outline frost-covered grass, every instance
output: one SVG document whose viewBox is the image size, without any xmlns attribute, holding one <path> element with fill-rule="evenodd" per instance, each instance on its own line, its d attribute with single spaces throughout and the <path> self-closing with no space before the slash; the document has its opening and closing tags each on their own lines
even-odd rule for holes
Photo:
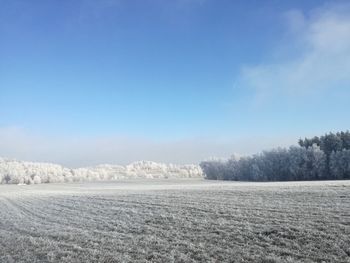
<svg viewBox="0 0 350 263">
<path fill-rule="evenodd" d="M 0 262 L 350 262 L 350 181 L 261 183 L 247 183 L 208 181 L 197 179 L 167 180 L 133 180 L 113 182 L 32 185 L 28 186 L 0 185 Z"/>
</svg>

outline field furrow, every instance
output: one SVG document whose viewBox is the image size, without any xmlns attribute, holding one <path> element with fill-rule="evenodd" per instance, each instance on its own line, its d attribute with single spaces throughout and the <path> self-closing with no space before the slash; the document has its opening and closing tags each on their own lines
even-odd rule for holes
<svg viewBox="0 0 350 263">
<path fill-rule="evenodd" d="M 0 186 L 0 262 L 350 262 L 350 182 L 341 181 L 337 182 L 263 183 L 255 183 L 211 182 L 199 180 L 154 180 L 150 182 L 140 181 L 78 184 L 57 184 L 25 186 Z"/>
</svg>

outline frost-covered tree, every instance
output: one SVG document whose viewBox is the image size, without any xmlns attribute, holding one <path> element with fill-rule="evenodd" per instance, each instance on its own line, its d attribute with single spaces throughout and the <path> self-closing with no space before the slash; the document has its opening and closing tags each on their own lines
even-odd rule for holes
<svg viewBox="0 0 350 263">
<path fill-rule="evenodd" d="M 320 150 L 324 152 L 325 156 L 322 158 L 325 158 L 324 169 L 324 174 L 320 177 L 326 179 L 330 179 L 333 175 L 334 179 L 339 177 L 334 174 L 336 170 L 340 170 L 334 164 L 341 162 L 335 159 L 336 158 L 340 157 L 341 154 L 334 154 L 332 153 L 340 152 L 344 150 L 350 150 L 350 131 L 341 132 L 333 133 L 329 133 L 324 135 L 320 137 L 314 137 L 310 139 L 306 138 L 304 140 L 300 139 L 299 141 L 299 145 L 306 148 L 312 147 L 315 144 L 320 147 Z M 334 156 L 331 158 L 332 154 Z"/>
<path fill-rule="evenodd" d="M 207 161 L 201 162 L 200 166 L 203 171 L 205 175 L 206 179 L 219 180 L 223 180 L 224 178 L 224 171 L 225 163 L 219 160 L 213 160 L 211 161 Z"/>
<path fill-rule="evenodd" d="M 334 179 L 350 179 L 350 150 L 345 150 L 334 152 L 333 151 L 330 157 L 330 172 L 333 180 Z"/>
<path fill-rule="evenodd" d="M 327 179 L 326 175 L 327 169 L 326 171 L 327 161 L 326 156 L 324 152 L 320 149 L 320 147 L 314 144 L 312 147 L 306 149 L 305 152 L 306 156 L 305 162 L 303 165 L 303 173 L 302 180 L 318 180 Z"/>
<path fill-rule="evenodd" d="M 342 148 L 346 150 L 350 150 L 350 132 L 348 131 L 344 132 L 337 133 L 340 138 L 341 138 L 342 144 Z"/>
<path fill-rule="evenodd" d="M 329 133 L 324 135 L 320 137 L 314 136 L 316 137 L 310 138 L 300 139 L 298 143 L 302 147 L 308 148 L 313 146 L 315 144 L 320 147 L 322 151 L 324 151 L 326 155 L 330 155 L 333 151 L 340 151 L 344 149 L 350 149 L 350 132 L 346 130 L 346 132 Z"/>
<path fill-rule="evenodd" d="M 136 162 L 126 166 L 114 165 L 100 165 L 92 167 L 73 169 L 69 169 L 59 165 L 46 163 L 25 162 L 0 158 L 0 183 L 21 184 L 55 183 L 70 182 L 95 181 L 104 180 L 114 180 L 132 178 L 177 178 L 202 177 L 202 169 L 197 165 L 180 165 L 156 163 L 155 162 L 145 161 Z"/>
<path fill-rule="evenodd" d="M 202 162 L 200 165 L 207 179 L 231 180 L 250 181 L 280 181 L 303 180 L 315 180 L 326 179 L 325 174 L 325 169 L 326 157 L 324 153 L 317 145 L 308 148 L 292 146 L 288 149 L 279 148 L 251 156 L 242 157 L 238 160 L 234 159 L 225 161 L 216 161 L 218 160 Z"/>
</svg>

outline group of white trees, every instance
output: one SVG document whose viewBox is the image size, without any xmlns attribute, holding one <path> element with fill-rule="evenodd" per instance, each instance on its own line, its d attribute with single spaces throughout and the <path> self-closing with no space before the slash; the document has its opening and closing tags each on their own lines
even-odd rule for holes
<svg viewBox="0 0 350 263">
<path fill-rule="evenodd" d="M 325 179 L 325 164 L 326 158 L 324 153 L 316 146 L 308 148 L 293 146 L 288 149 L 279 148 L 269 151 L 265 151 L 256 155 L 238 158 L 234 158 L 224 161 L 207 161 L 200 164 L 203 171 L 207 179 L 229 180 L 246 181 L 283 181 L 306 180 L 316 180 Z"/>
<path fill-rule="evenodd" d="M 165 164 L 146 161 L 135 162 L 126 166 L 114 165 L 100 165 L 92 167 L 73 169 L 66 168 L 60 165 L 47 163 L 25 162 L 0 158 L 0 184 L 34 184 L 47 183 L 70 182 L 92 181 L 125 179 L 132 178 L 181 178 L 202 177 L 202 172 L 200 167 L 196 165 L 183 165 Z"/>
<path fill-rule="evenodd" d="M 320 137 L 316 137 L 309 139 L 299 140 L 299 146 L 292 146 L 287 149 L 280 148 L 269 151 L 265 151 L 256 155 L 238 158 L 233 158 L 224 161 L 220 160 L 203 161 L 200 165 L 207 179 L 226 180 L 253 181 L 285 181 L 308 180 L 327 180 L 350 179 L 350 131 L 335 133 L 330 133 Z"/>
</svg>

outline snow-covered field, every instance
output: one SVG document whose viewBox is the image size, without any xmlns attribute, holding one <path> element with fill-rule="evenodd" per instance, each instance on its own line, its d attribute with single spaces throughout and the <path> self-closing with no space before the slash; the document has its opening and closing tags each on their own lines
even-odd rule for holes
<svg viewBox="0 0 350 263">
<path fill-rule="evenodd" d="M 112 181 L 111 182 L 25 185 L 0 185 L 0 262 L 350 262 L 350 181 L 263 183 L 249 183 L 206 181 L 199 179 L 166 179 L 138 180 Z"/>
</svg>

